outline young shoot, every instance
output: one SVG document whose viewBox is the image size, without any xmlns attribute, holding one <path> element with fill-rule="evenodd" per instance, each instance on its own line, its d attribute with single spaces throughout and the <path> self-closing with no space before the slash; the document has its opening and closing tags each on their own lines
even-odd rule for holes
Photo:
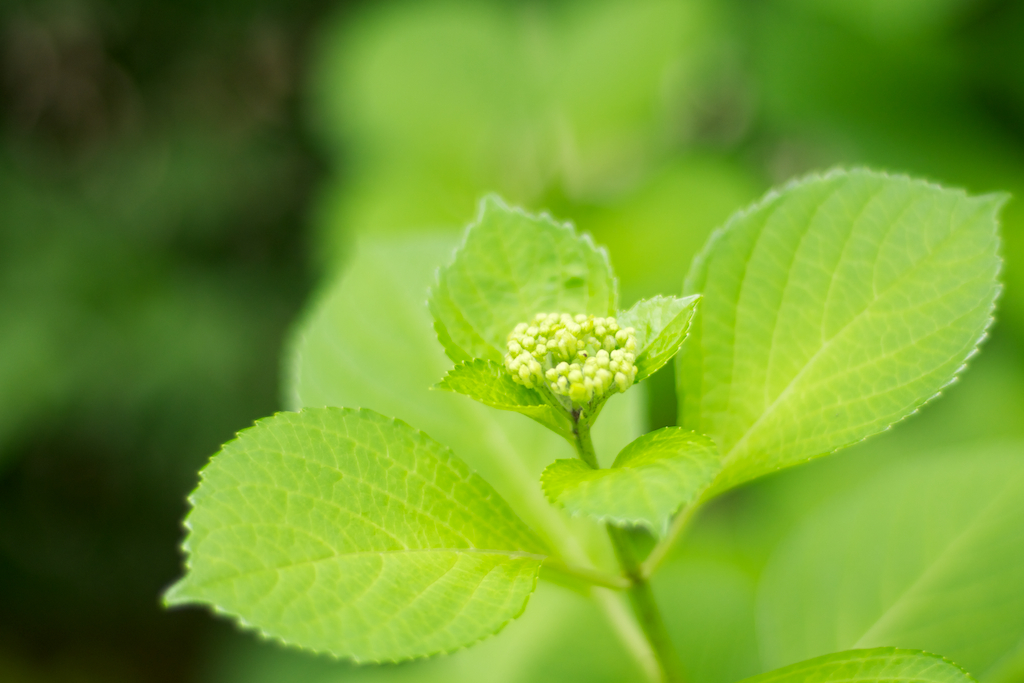
<svg viewBox="0 0 1024 683">
<path fill-rule="evenodd" d="M 538 578 L 572 586 L 591 611 L 564 622 L 580 639 L 597 627 L 615 635 L 631 669 L 620 679 L 680 682 L 692 674 L 694 663 L 679 655 L 691 644 L 666 626 L 662 614 L 697 619 L 678 596 L 695 594 L 685 573 L 662 573 L 705 503 L 745 482 L 835 451 L 883 431 L 919 408 L 955 379 L 988 330 L 999 285 L 998 196 L 973 197 L 916 180 L 864 170 L 834 171 L 793 182 L 731 218 L 693 259 L 680 296 L 659 296 L 619 309 L 618 285 L 606 253 L 570 225 L 512 208 L 489 196 L 452 255 L 449 243 L 389 243 L 367 248 L 299 334 L 291 388 L 297 412 L 279 413 L 242 432 L 205 466 L 186 521 L 187 572 L 164 596 L 168 605 L 202 604 L 280 642 L 362 663 L 395 662 L 452 653 L 500 631 L 536 600 L 553 613 L 566 608 L 537 587 Z M 920 571 L 880 578 L 847 600 L 825 595 L 815 622 L 802 619 L 811 602 L 783 592 L 786 577 L 805 576 L 799 589 L 825 594 L 836 563 L 812 558 L 823 547 L 845 561 L 862 556 L 864 571 L 840 573 L 841 590 L 850 590 L 885 562 L 833 547 L 812 527 L 765 572 L 763 623 L 797 623 L 792 636 L 773 630 L 765 646 L 777 669 L 749 682 L 971 683 L 972 678 L 956 665 L 921 650 L 958 642 L 1006 643 L 1005 647 L 959 649 L 978 673 L 1009 667 L 1024 624 L 1016 574 L 977 570 L 963 551 L 930 565 L 920 543 L 905 543 Z M 628 391 L 674 360 L 679 424 L 644 433 L 627 415 L 641 391 Z M 954 538 L 979 552 L 1018 535 L 1007 508 L 1022 496 L 995 496 L 999 512 Z M 947 585 L 959 587 L 953 606 L 967 601 L 961 586 L 983 587 L 992 618 L 962 619 L 948 611 L 931 618 L 930 599 Z M 918 519 L 927 506 L 914 504 L 914 515 L 887 512 L 916 497 L 876 495 L 866 503 L 870 518 Z M 879 613 L 898 579 L 928 592 L 895 601 L 901 612 Z M 845 606 L 835 640 L 798 641 Z M 687 633 L 721 641 L 717 651 L 732 652 L 731 633 L 697 626 Z M 620 450 L 609 466 L 601 467 L 593 442 Z M 973 640 L 955 641 L 939 632 L 962 624 Z M 871 534 L 850 532 L 842 538 L 870 549 Z M 429 309 L 409 307 L 429 288 Z M 865 514 L 843 514 L 837 523 L 854 524 Z M 986 568 L 1010 554 L 1001 544 Z M 655 575 L 673 590 L 652 590 Z M 960 508 L 949 507 L 950 524 L 961 519 Z"/>
</svg>

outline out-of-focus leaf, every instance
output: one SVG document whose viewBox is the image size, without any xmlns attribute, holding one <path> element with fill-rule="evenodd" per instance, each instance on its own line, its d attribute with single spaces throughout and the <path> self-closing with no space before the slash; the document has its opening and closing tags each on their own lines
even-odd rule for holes
<svg viewBox="0 0 1024 683">
<path fill-rule="evenodd" d="M 943 657 L 919 651 L 890 648 L 878 648 L 838 652 L 799 663 L 746 679 L 742 683 L 970 683 L 975 680 L 961 668 Z"/>
<path fill-rule="evenodd" d="M 716 493 L 768 472 L 828 453 L 876 433 L 915 410 L 951 380 L 975 351 L 988 326 L 999 286 L 996 278 L 999 267 L 996 213 L 1004 198 L 997 196 L 972 197 L 922 182 L 860 170 L 816 176 L 790 185 L 738 215 L 713 236 L 689 273 L 684 291 L 704 294 L 690 336 L 677 361 L 681 424 L 717 439 L 726 466 L 711 490 Z"/>
<path fill-rule="evenodd" d="M 207 604 L 268 636 L 304 648 L 364 662 L 396 661 L 452 651 L 492 634 L 521 613 L 534 586 L 547 549 L 493 490 L 445 447 L 410 426 L 368 410 L 322 408 L 275 415 L 238 434 L 204 469 L 202 483 L 190 499 L 193 508 L 187 518 L 187 574 L 166 593 L 168 605 Z"/>
<path fill-rule="evenodd" d="M 174 411 L 193 409 L 227 423 L 266 410 L 274 389 L 260 379 L 258 368 L 276 353 L 275 338 L 288 313 L 278 273 L 236 264 L 184 265 L 162 250 L 171 236 L 185 230 L 180 222 L 216 223 L 232 210 L 237 195 L 226 191 L 209 198 L 196 191 L 177 194 L 175 212 L 155 206 L 155 215 L 136 215 L 129 199 L 109 197 L 125 169 L 104 158 L 86 186 L 53 186 L 4 158 L 0 160 L 0 273 L 0 462 L 19 439 L 59 413 L 64 420 L 81 420 L 97 431 L 102 420 L 111 419 L 110 432 L 122 435 L 154 419 L 171 421 Z M 210 430 L 198 423 L 178 435 L 178 444 L 167 449 L 202 453 L 223 436 L 223 422 Z M 176 465 L 175 486 L 188 486 L 191 466 Z M 184 173 L 177 159 L 163 159 L 166 173 Z M 204 163 L 222 163 L 217 149 Z M 264 168 L 251 173 L 263 178 Z"/>
<path fill-rule="evenodd" d="M 1020 520 L 1024 517 L 1024 463 L 1019 445 L 973 450 L 941 457 L 929 455 L 887 469 L 810 515 L 776 548 L 759 586 L 758 630 L 766 665 L 778 666 L 836 650 L 887 645 L 943 652 L 983 680 L 992 680 L 1024 638 L 1024 593 L 1020 591 L 1024 551 Z"/>
<path fill-rule="evenodd" d="M 678 292 L 685 273 L 680 272 L 680 264 L 688 264 L 699 251 L 714 228 L 721 226 L 736 209 L 755 200 L 766 189 L 747 169 L 727 159 L 710 155 L 689 155 L 673 160 L 652 174 L 641 186 L 613 201 L 605 201 L 598 205 L 568 205 L 558 211 L 571 216 L 580 229 L 593 234 L 596 241 L 607 248 L 612 256 L 620 283 L 623 301 L 627 303 L 658 295 Z"/>
<path fill-rule="evenodd" d="M 657 156 L 661 144 L 682 132 L 671 128 L 687 118 L 696 98 L 692 94 L 720 49 L 714 40 L 720 35 L 715 4 L 696 1 L 642 0 L 638 2 L 583 2 L 571 4 L 565 14 L 553 21 L 547 58 L 532 78 L 546 85 L 545 92 L 561 119 L 553 136 L 566 189 L 575 197 L 601 196 L 620 189 L 633 177 L 641 176 Z"/>
<path fill-rule="evenodd" d="M 652 586 L 670 635 L 681 660 L 686 680 L 696 683 L 731 683 L 762 671 L 755 628 L 755 581 L 735 557 L 720 557 L 704 548 L 694 553 L 690 543 L 685 556 L 665 563 L 652 579 Z M 732 527 L 710 533 L 714 543 L 729 538 Z M 703 537 L 708 536 L 706 527 L 694 528 Z"/>
<path fill-rule="evenodd" d="M 755 624 L 755 589 L 760 576 L 775 551 L 797 525 L 814 525 L 820 509 L 894 473 L 898 478 L 911 467 L 927 468 L 934 458 L 942 462 L 961 462 L 964 468 L 971 467 L 980 450 L 977 445 L 993 435 L 1002 441 L 1024 437 L 1024 425 L 1014 417 L 1024 409 L 1024 396 L 1019 388 L 1022 371 L 1011 342 L 1000 336 L 990 341 L 958 383 L 931 406 L 891 430 L 829 457 L 753 482 L 708 503 L 693 522 L 685 541 L 652 578 L 654 590 L 690 681 L 697 683 L 730 683 L 787 662 L 771 659 L 762 664 Z M 986 676 L 987 681 L 1015 682 L 1009 660 L 1005 671 Z M 826 544 L 827 557 L 838 558 L 842 541 L 838 537 Z M 804 594 L 795 577 L 789 595 L 796 601 Z M 932 491 L 938 501 L 947 494 L 941 486 Z M 920 484 L 931 487 L 932 478 Z M 814 655 L 800 652 L 794 658 Z"/>
<path fill-rule="evenodd" d="M 970 0 L 864 0 L 852 3 L 841 0 L 789 0 L 781 3 L 839 21 L 870 37 L 891 43 L 901 41 L 915 43 L 923 39 L 936 38 L 970 8 Z"/>
<path fill-rule="evenodd" d="M 325 31 L 314 72 L 315 120 L 327 145 L 348 167 L 358 167 L 346 189 L 329 199 L 333 225 L 324 237 L 337 243 L 335 231 L 456 226 L 467 218 L 480 194 L 494 190 L 516 203 L 534 207 L 555 186 L 574 196 L 603 200 L 637 183 L 679 132 L 695 102 L 692 92 L 715 56 L 719 24 L 713 4 L 702 0 L 634 2 L 571 3 L 556 7 L 520 7 L 490 3 L 456 4 L 431 2 L 399 7 L 377 6 L 354 19 L 348 12 Z"/>
</svg>

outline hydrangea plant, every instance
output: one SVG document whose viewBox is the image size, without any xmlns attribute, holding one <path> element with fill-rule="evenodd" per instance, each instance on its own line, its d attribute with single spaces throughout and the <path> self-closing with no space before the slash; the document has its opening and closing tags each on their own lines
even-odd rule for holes
<svg viewBox="0 0 1024 683">
<path fill-rule="evenodd" d="M 361 663 L 395 662 L 454 652 L 497 632 L 523 612 L 541 577 L 572 586 L 613 616 L 642 677 L 681 682 L 689 669 L 678 655 L 651 582 L 703 504 L 742 483 L 838 450 L 887 428 L 916 410 L 954 380 L 987 332 L 999 288 L 997 216 L 1002 196 L 973 197 L 921 181 L 864 170 L 836 171 L 795 181 L 737 214 L 712 236 L 690 268 L 681 296 L 659 296 L 619 310 L 617 285 L 607 254 L 569 225 L 486 198 L 453 255 L 435 243 L 395 243 L 352 268 L 372 286 L 339 292 L 328 304 L 337 316 L 304 325 L 291 384 L 299 411 L 279 413 L 242 432 L 205 466 L 186 521 L 187 573 L 164 596 L 168 605 L 204 604 L 277 641 Z M 751 681 L 970 681 L 969 673 L 937 655 L 894 647 L 870 647 L 825 654 L 757 676 Z M 634 416 L 643 381 L 674 359 L 680 409 L 679 424 L 637 435 Z M 417 270 L 436 256 L 440 265 L 427 292 L 399 288 L 394 274 Z M 431 323 L 417 303 L 424 296 L 443 355 L 422 354 L 417 344 Z M 382 323 L 376 316 L 399 305 L 407 314 Z M 429 436 L 416 428 L 417 422 L 439 431 Z"/>
</svg>

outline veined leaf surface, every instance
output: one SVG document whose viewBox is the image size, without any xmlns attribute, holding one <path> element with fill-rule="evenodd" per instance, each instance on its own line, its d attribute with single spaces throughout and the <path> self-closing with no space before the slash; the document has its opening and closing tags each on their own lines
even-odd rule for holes
<svg viewBox="0 0 1024 683">
<path fill-rule="evenodd" d="M 854 650 L 830 654 L 746 679 L 740 683 L 969 683 L 975 680 L 958 666 L 940 656 L 918 651 L 889 648 L 878 648 L 866 650 Z"/>
<path fill-rule="evenodd" d="M 614 313 L 617 302 L 617 286 L 605 251 L 596 247 L 588 236 L 578 236 L 571 224 L 560 224 L 545 214 L 534 216 L 507 206 L 495 196 L 488 196 L 481 203 L 477 219 L 470 226 L 450 265 L 441 268 L 430 296 L 431 308 L 449 356 L 457 361 L 470 357 L 501 361 L 508 335 L 518 323 L 531 320 L 539 312 L 584 313 L 604 316 Z"/>
<path fill-rule="evenodd" d="M 205 603 L 283 642 L 360 661 L 394 661 L 454 650 L 496 632 L 523 610 L 548 550 L 487 483 L 448 450 L 415 428 L 368 410 L 322 408 L 275 415 L 240 433 L 205 468 L 187 520 L 188 573 L 167 593 L 168 604 Z"/>
<path fill-rule="evenodd" d="M 238 639 L 230 648 L 221 648 L 212 657 L 220 660 L 212 671 L 199 680 L 222 683 L 611 683 L 646 680 L 644 672 L 633 664 L 628 654 L 609 630 L 597 604 L 589 597 L 543 580 L 530 598 L 528 609 L 493 638 L 488 638 L 473 646 L 445 656 L 413 661 L 394 666 L 358 666 L 283 648 L 268 647 L 258 642 Z"/>
<path fill-rule="evenodd" d="M 807 517 L 777 548 L 763 573 L 759 589 L 758 627 L 765 664 L 776 666 L 841 649 L 889 645 L 941 652 L 984 680 L 995 681 L 1024 641 L 1024 534 L 1020 533 L 1024 510 L 1024 459 L 1019 445 L 948 456 L 927 455 L 888 469 Z"/>
<path fill-rule="evenodd" d="M 684 288 L 687 293 L 701 292 L 704 296 L 677 364 L 681 425 L 716 438 L 726 466 L 711 492 L 719 492 L 757 476 L 834 451 L 884 429 L 909 414 L 950 382 L 975 350 L 988 327 L 999 286 L 997 214 L 1003 196 L 974 197 L 908 178 L 860 170 L 809 177 L 770 194 L 749 210 L 737 214 L 713 236 L 693 264 Z"/>
<path fill-rule="evenodd" d="M 515 382 L 502 366 L 490 360 L 476 359 L 456 364 L 436 387 L 463 394 L 493 408 L 521 413 L 530 417 L 569 440 L 573 440 L 572 423 L 565 410 L 560 409 L 545 402 L 538 392 Z"/>
<path fill-rule="evenodd" d="M 705 437 L 677 427 L 667 427 L 641 436 L 623 449 L 610 469 L 592 469 L 580 460 L 558 460 L 547 467 L 542 475 L 542 483 L 549 500 L 573 513 L 620 524 L 646 526 L 656 533 L 662 531 L 673 514 L 683 505 L 693 500 L 714 478 L 720 469 L 720 459 L 714 442 Z"/>
<path fill-rule="evenodd" d="M 642 381 L 662 367 L 677 354 L 686 338 L 690 322 L 700 298 L 699 294 L 682 298 L 659 296 L 637 302 L 632 308 L 619 314 L 618 324 L 622 327 L 631 327 L 635 329 L 639 353 L 636 360 L 637 373 L 636 382 Z"/>
</svg>

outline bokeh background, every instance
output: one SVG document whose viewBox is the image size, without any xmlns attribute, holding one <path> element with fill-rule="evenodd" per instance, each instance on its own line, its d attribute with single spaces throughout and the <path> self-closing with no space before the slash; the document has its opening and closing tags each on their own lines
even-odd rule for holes
<svg viewBox="0 0 1024 683">
<path fill-rule="evenodd" d="M 855 163 L 917 175 L 975 192 L 1006 191 L 1024 198 L 1024 4 L 1016 0 L 607 0 L 544 2 L 352 2 L 317 0 L 7 0 L 0 4 L 0 673 L 2 681 L 342 681 L 349 677 L 345 666 L 281 654 L 198 610 L 164 612 L 158 594 L 180 573 L 180 523 L 199 468 L 237 430 L 281 407 L 280 358 L 290 327 L 317 288 L 342 269 L 359 235 L 454 230 L 467 223 L 484 191 L 569 219 L 607 246 L 621 279 L 623 304 L 660 292 L 677 293 L 693 253 L 730 213 L 795 174 Z M 881 457 L 1024 436 L 1024 203 L 1014 198 L 1004 211 L 1005 285 L 997 326 L 965 379 L 927 411 L 867 446 L 745 488 L 720 505 L 721 519 L 739 518 L 772 491 L 826 497 L 829 481 L 854 479 Z M 649 407 L 651 427 L 674 423 L 670 372 L 656 376 Z M 750 569 L 783 522 L 756 534 L 737 522 L 729 538 L 748 533 Z M 704 535 L 714 536 L 714 511 Z"/>
</svg>

